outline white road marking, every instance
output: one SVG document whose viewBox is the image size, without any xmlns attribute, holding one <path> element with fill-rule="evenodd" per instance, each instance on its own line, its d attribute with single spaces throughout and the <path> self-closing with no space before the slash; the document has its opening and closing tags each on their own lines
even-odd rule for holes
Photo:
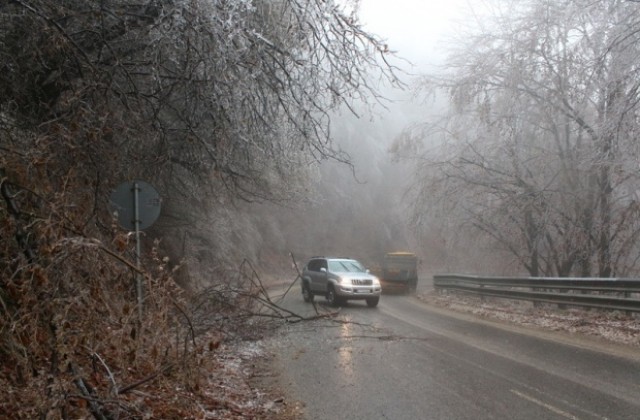
<svg viewBox="0 0 640 420">
<path fill-rule="evenodd" d="M 571 414 L 551 405 L 525 394 L 513 389 L 509 390 L 516 395 L 522 398 L 534 403 L 547 409 L 557 414 L 569 419 L 575 420 L 579 420 L 579 418 Z"/>
</svg>

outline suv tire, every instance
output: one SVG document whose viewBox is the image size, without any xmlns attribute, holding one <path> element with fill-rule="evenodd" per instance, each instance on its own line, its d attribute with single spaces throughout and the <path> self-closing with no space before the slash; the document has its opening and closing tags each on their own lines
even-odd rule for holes
<svg viewBox="0 0 640 420">
<path fill-rule="evenodd" d="M 379 302 L 379 297 L 376 297 L 372 298 L 368 298 L 367 297 L 366 302 L 369 307 L 376 307 Z"/>
<path fill-rule="evenodd" d="M 341 299 L 337 296 L 333 287 L 334 286 L 329 286 L 329 287 L 327 291 L 326 298 L 328 302 L 331 306 L 339 306 L 341 302 Z"/>
<path fill-rule="evenodd" d="M 314 296 L 310 289 L 309 283 L 305 282 L 302 287 L 302 292 L 303 300 L 308 303 L 309 303 L 313 302 L 314 298 Z"/>
</svg>

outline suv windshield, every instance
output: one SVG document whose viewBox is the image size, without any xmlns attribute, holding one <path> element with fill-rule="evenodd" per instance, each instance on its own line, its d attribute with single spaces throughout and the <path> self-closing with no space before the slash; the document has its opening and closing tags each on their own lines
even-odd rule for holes
<svg viewBox="0 0 640 420">
<path fill-rule="evenodd" d="M 328 270 L 331 272 L 366 272 L 365 268 L 357 261 L 353 260 L 328 260 Z"/>
</svg>

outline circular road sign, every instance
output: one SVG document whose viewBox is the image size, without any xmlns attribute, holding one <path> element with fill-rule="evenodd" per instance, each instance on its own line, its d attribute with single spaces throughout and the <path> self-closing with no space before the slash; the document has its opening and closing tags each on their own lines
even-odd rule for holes
<svg viewBox="0 0 640 420">
<path fill-rule="evenodd" d="M 112 214 L 117 218 L 120 225 L 125 229 L 132 230 L 136 230 L 135 210 L 136 206 L 135 199 L 135 189 L 138 188 L 138 204 L 137 202 L 139 222 L 138 228 L 142 230 L 147 228 L 153 224 L 159 216 L 161 207 L 161 199 L 157 191 L 149 184 L 143 181 L 137 181 L 123 182 L 111 193 L 109 206 Z"/>
</svg>

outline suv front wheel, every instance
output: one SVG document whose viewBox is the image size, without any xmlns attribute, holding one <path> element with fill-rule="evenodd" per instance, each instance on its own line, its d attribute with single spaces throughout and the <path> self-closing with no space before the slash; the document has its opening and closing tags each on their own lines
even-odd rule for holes
<svg viewBox="0 0 640 420">
<path fill-rule="evenodd" d="M 327 291 L 326 298 L 328 302 L 331 306 L 339 306 L 341 302 L 341 300 L 337 295 L 333 287 L 334 286 L 330 286 Z"/>
</svg>

